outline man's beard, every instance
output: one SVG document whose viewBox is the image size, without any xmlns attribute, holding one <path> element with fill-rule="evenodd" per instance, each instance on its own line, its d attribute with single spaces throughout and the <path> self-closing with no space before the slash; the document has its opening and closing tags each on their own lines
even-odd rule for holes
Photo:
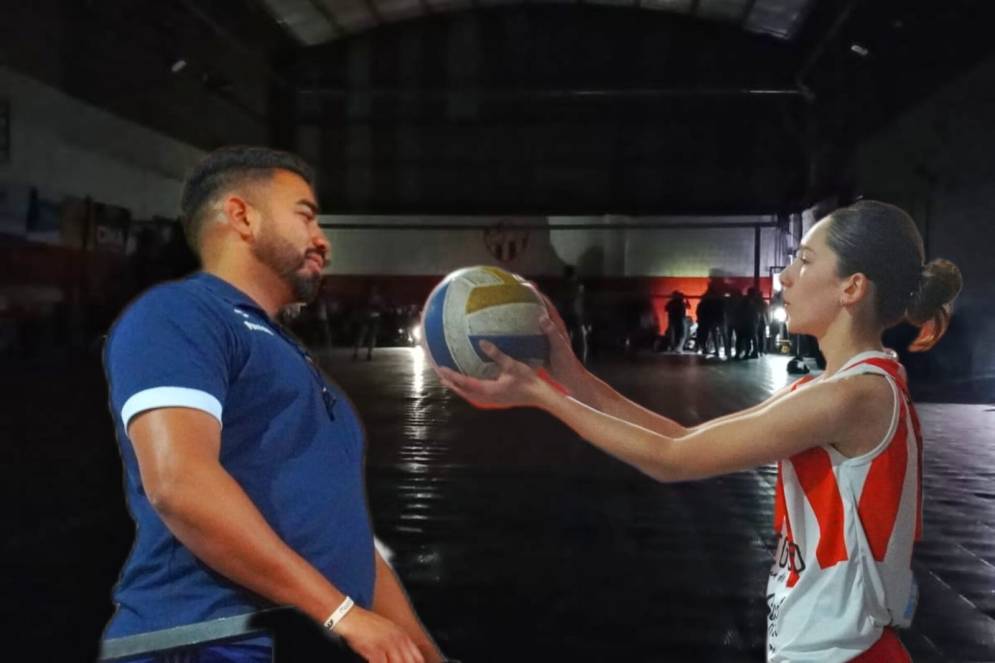
<svg viewBox="0 0 995 663">
<path fill-rule="evenodd" d="M 260 241 L 253 246 L 253 252 L 258 260 L 269 267 L 282 278 L 291 289 L 295 302 L 312 302 L 319 292 L 321 281 L 321 273 L 314 274 L 307 268 L 306 264 L 308 253 L 300 253 L 286 240 L 274 234 L 264 231 L 260 236 Z"/>
</svg>

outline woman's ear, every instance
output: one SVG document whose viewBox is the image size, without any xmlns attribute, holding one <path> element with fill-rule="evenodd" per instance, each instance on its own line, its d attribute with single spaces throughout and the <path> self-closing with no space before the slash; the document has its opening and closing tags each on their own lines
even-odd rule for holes
<svg viewBox="0 0 995 663">
<path fill-rule="evenodd" d="M 868 278 L 862 273 L 858 272 L 851 275 L 844 280 L 842 289 L 840 293 L 840 306 L 852 306 L 870 297 L 872 284 Z"/>
</svg>

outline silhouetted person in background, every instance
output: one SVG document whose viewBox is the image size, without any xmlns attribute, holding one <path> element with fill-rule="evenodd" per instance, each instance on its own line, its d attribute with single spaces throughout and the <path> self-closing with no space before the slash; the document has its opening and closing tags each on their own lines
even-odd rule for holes
<svg viewBox="0 0 995 663">
<path fill-rule="evenodd" d="M 734 318 L 736 307 L 741 296 L 738 290 L 728 290 L 723 293 L 719 300 L 719 304 L 721 311 L 717 327 L 719 340 L 724 349 L 724 356 L 727 360 L 732 358 L 734 323 Z"/>
<path fill-rule="evenodd" d="M 741 295 L 737 291 L 728 302 L 732 311 L 731 315 L 733 331 L 735 335 L 735 350 L 734 359 L 745 359 L 751 356 L 756 357 L 755 338 L 755 327 L 753 311 L 753 305 L 750 299 Z"/>
<path fill-rule="evenodd" d="M 360 314 L 358 330 L 354 344 L 354 351 L 352 356 L 354 360 L 358 358 L 359 348 L 365 345 L 367 349 L 366 360 L 372 360 L 372 352 L 375 347 L 386 305 L 385 301 L 381 295 L 377 286 L 373 285 L 370 289 L 368 298 Z"/>
<path fill-rule="evenodd" d="M 714 355 L 719 356 L 719 340 L 716 336 L 717 328 L 722 324 L 723 310 L 722 300 L 714 284 L 710 283 L 700 300 L 696 311 L 698 322 L 697 340 L 699 353 L 708 356 L 708 340 L 713 340 Z"/>
<path fill-rule="evenodd" d="M 333 343 L 329 320 L 329 306 L 325 297 L 319 291 L 319 294 L 312 303 L 309 304 L 310 314 L 310 320 L 313 331 L 312 335 L 314 342 L 325 348 L 331 348 Z"/>
<path fill-rule="evenodd" d="M 569 332 L 574 351 L 583 364 L 587 362 L 589 352 L 585 286 L 580 280 L 574 267 L 567 264 L 563 271 L 563 282 L 560 295 L 556 304 Z"/>
<path fill-rule="evenodd" d="M 752 358 L 757 358 L 761 355 L 766 353 L 766 334 L 769 317 L 769 310 L 767 304 L 759 290 L 752 286 L 748 291 L 747 299 L 750 305 L 753 328 L 753 351 L 750 356 Z"/>
<path fill-rule="evenodd" d="M 668 326 L 667 333 L 671 350 L 678 352 L 683 350 L 685 339 L 685 318 L 689 305 L 682 292 L 675 291 L 667 303 L 665 308 L 668 318 Z"/>
</svg>

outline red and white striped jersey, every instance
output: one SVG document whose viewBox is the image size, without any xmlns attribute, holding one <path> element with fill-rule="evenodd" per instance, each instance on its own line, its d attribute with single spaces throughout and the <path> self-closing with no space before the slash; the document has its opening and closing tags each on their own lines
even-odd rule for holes
<svg viewBox="0 0 995 663">
<path fill-rule="evenodd" d="M 915 611 L 917 592 L 911 568 L 912 544 L 921 537 L 921 512 L 922 440 L 919 423 L 908 393 L 905 371 L 892 354 L 868 351 L 850 359 L 841 370 L 824 380 L 836 380 L 867 373 L 882 375 L 893 388 L 894 404 L 890 430 L 873 450 L 858 457 L 848 458 L 830 446 L 813 447 L 779 463 L 775 500 L 775 528 L 780 538 L 767 589 L 768 614 L 767 661 L 774 662 L 846 662 L 870 648 L 881 637 L 884 626 L 908 627 Z M 801 388 L 813 378 L 807 377 L 794 384 L 793 389 Z"/>
</svg>

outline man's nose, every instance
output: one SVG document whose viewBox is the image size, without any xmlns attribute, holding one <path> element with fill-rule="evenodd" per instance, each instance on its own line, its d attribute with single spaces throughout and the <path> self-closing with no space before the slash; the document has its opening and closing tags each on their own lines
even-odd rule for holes
<svg viewBox="0 0 995 663">
<path fill-rule="evenodd" d="M 330 248 L 330 244 L 323 231 L 318 227 L 313 234 L 312 241 L 315 247 L 322 251 L 322 253 L 327 254 Z"/>
</svg>

